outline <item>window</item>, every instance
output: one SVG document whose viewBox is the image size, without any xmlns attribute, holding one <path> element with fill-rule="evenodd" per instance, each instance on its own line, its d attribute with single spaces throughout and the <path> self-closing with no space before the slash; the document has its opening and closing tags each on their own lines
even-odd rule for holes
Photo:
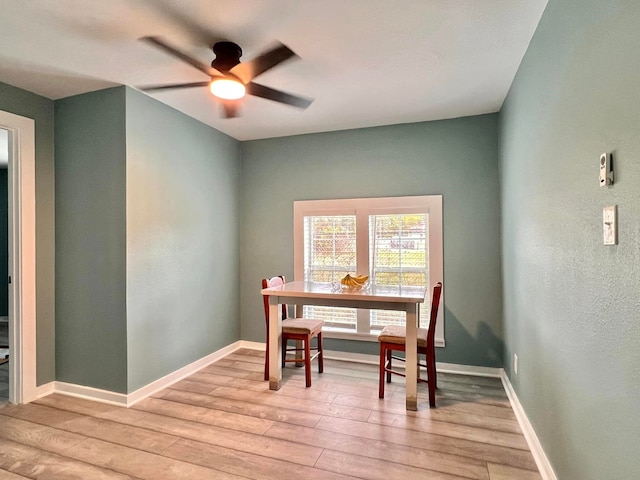
<svg viewBox="0 0 640 480">
<path fill-rule="evenodd" d="M 370 275 L 370 282 L 375 285 L 406 286 L 421 286 L 430 288 L 443 277 L 442 244 L 442 196 L 430 196 L 306 201 L 294 201 L 294 258 L 295 280 L 336 283 L 347 273 L 362 273 Z M 324 319 L 328 337 L 372 339 L 387 324 L 404 324 L 404 312 L 377 310 L 361 310 L 331 307 L 305 306 L 305 315 Z M 420 323 L 424 328 L 428 325 L 430 292 L 420 312 Z M 444 345 L 444 322 L 439 321 L 436 330 L 436 344 Z"/>
</svg>

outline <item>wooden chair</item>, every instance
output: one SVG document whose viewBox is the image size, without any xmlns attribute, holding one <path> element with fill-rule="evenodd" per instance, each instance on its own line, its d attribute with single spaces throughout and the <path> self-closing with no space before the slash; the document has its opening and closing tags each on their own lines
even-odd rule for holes
<svg viewBox="0 0 640 480">
<path fill-rule="evenodd" d="M 435 353 L 435 329 L 442 287 L 442 283 L 438 282 L 433 289 L 433 293 L 429 325 L 427 329 L 419 328 L 417 334 L 418 355 L 424 354 L 426 358 L 426 363 L 417 365 L 427 368 L 427 379 L 418 378 L 418 382 L 427 382 L 428 386 L 430 407 L 435 407 L 435 391 L 437 387 L 437 379 Z M 378 339 L 380 343 L 379 384 L 379 398 L 384 398 L 385 380 L 385 373 L 387 383 L 391 383 L 391 374 L 405 376 L 405 374 L 392 369 L 392 359 L 406 361 L 403 357 L 392 356 L 393 351 L 406 351 L 406 328 L 402 326 L 386 326 L 379 334 Z"/>
<path fill-rule="evenodd" d="M 286 305 L 282 305 L 282 367 L 288 362 L 304 363 L 306 388 L 311 386 L 311 362 L 318 357 L 319 374 L 323 372 L 323 349 L 322 334 L 323 320 L 303 318 L 288 318 Z M 266 322 L 267 342 L 264 379 L 269 381 L 269 343 L 268 339 L 269 325 L 269 296 L 263 296 Z M 262 280 L 262 289 L 275 287 L 285 283 L 285 276 L 278 276 Z M 297 346 L 302 341 L 302 348 L 287 346 L 289 340 L 296 341 Z M 296 354 L 294 358 L 286 358 L 289 351 Z M 317 338 L 316 346 L 312 347 L 311 343 L 312 338 Z M 317 351 L 311 356 L 311 349 Z M 299 353 L 304 354 L 301 358 Z"/>
</svg>

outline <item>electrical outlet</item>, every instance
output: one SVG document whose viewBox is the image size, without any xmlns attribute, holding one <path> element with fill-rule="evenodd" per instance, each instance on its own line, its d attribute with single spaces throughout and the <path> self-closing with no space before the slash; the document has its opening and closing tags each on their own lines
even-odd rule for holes
<svg viewBox="0 0 640 480">
<path fill-rule="evenodd" d="M 513 365 L 514 374 L 517 375 L 518 373 L 518 358 L 517 354 L 514 354 Z"/>
</svg>

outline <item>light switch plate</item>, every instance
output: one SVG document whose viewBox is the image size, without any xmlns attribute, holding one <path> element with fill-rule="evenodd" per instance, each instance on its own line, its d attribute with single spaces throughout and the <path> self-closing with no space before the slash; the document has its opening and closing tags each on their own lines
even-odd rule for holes
<svg viewBox="0 0 640 480">
<path fill-rule="evenodd" d="M 603 207 L 603 233 L 604 245 L 617 245 L 617 206 L 614 206 Z"/>
</svg>

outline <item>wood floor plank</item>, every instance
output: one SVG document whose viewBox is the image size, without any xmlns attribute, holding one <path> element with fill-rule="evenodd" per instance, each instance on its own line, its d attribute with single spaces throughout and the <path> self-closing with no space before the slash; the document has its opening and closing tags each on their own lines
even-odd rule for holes
<svg viewBox="0 0 640 480">
<path fill-rule="evenodd" d="M 261 350 L 246 348 L 241 348 L 237 350 L 233 353 L 240 355 L 245 355 L 258 357 L 264 360 L 265 352 L 265 350 Z"/>
<path fill-rule="evenodd" d="M 168 390 L 161 399 L 177 403 L 210 409 L 222 412 L 228 412 L 241 413 L 245 416 L 306 426 L 313 426 L 320 420 L 320 415 L 311 413 L 302 412 L 287 408 L 241 401 L 220 397 L 216 397 L 177 390 Z M 142 405 L 137 405 L 133 408 L 142 408 Z"/>
<path fill-rule="evenodd" d="M 43 480 L 58 480 L 62 479 L 75 480 L 134 480 L 134 477 L 115 472 L 111 470 L 100 468 L 59 455 L 53 454 L 15 442 L 0 439 L 0 479 L 25 478 Z"/>
<path fill-rule="evenodd" d="M 200 371 L 190 376 L 188 380 L 201 383 L 209 386 L 211 391 L 218 386 L 232 386 L 249 390 L 258 391 L 269 391 L 269 383 L 262 380 L 253 380 L 242 378 L 223 376 L 208 373 Z"/>
<path fill-rule="evenodd" d="M 272 420 L 256 415 L 247 415 L 240 405 L 235 405 L 237 412 L 231 412 L 227 409 L 217 409 L 205 408 L 185 402 L 179 403 L 171 400 L 178 398 L 182 399 L 186 397 L 190 399 L 194 397 L 201 398 L 199 394 L 190 393 L 186 395 L 182 395 L 172 392 L 161 399 L 148 398 L 132 407 L 137 410 L 170 416 L 187 420 L 196 421 L 214 426 L 246 432 L 260 434 L 267 430 L 272 424 Z"/>
<path fill-rule="evenodd" d="M 463 439 L 495 445 L 524 450 L 528 450 L 528 445 L 524 437 L 521 433 L 513 433 L 478 427 L 436 420 L 429 417 L 402 417 L 396 416 L 395 421 L 390 425 L 396 427 Z M 373 423 L 389 425 L 390 424 L 379 421 L 385 417 L 378 416 L 377 412 L 369 417 L 368 422 Z"/>
<path fill-rule="evenodd" d="M 264 373 L 264 365 L 252 362 L 248 362 L 241 360 L 235 360 L 229 359 L 226 357 L 221 359 L 216 362 L 216 365 L 233 369 L 249 372 L 254 372 Z"/>
<path fill-rule="evenodd" d="M 83 441 L 84 436 L 58 430 L 33 422 L 16 418 L 0 415 L 0 438 L 6 441 L 16 442 L 24 445 L 38 448 L 53 453 L 63 453 Z"/>
<path fill-rule="evenodd" d="M 464 456 L 506 465 L 535 470 L 536 466 L 532 456 L 529 451 L 487 444 L 479 442 L 397 428 L 331 417 L 323 417 L 315 428 L 339 433 L 347 432 L 351 435 L 403 445 L 437 451 L 454 455 Z"/>
<path fill-rule="evenodd" d="M 489 463 L 488 466 L 490 480 L 542 480 L 542 478 L 538 472 L 529 471 L 503 465 Z"/>
<path fill-rule="evenodd" d="M 254 380 L 259 381 L 263 380 L 264 376 L 263 372 L 251 372 L 220 366 L 215 363 L 202 369 L 201 372 L 213 374 L 218 375 L 234 377 L 239 378 L 245 378 Z"/>
<path fill-rule="evenodd" d="M 274 458 L 285 460 L 296 464 L 312 466 L 316 461 L 321 452 L 319 448 L 259 435 L 216 427 L 200 423 L 160 415 L 150 414 L 134 424 L 138 427 L 187 439 L 224 447 L 228 449 L 250 453 L 257 452 L 268 452 Z"/>
<path fill-rule="evenodd" d="M 446 412 L 460 413 L 515 420 L 515 415 L 511 409 L 489 405 L 460 402 L 449 402 L 445 400 L 438 399 L 436 403 L 439 411 Z M 333 405 L 356 406 L 366 409 L 390 413 L 406 414 L 406 407 L 404 401 L 391 400 L 386 397 L 383 399 L 358 397 L 350 395 L 340 394 L 333 401 Z M 429 415 L 421 412 L 429 412 L 428 400 L 419 403 L 418 415 Z"/>
<path fill-rule="evenodd" d="M 204 467 L 186 462 L 99 440 L 88 438 L 66 453 L 70 457 L 93 465 L 111 469 L 121 473 L 149 480 L 165 479 L 180 480 L 239 480 L 243 477 L 209 468 Z"/>
<path fill-rule="evenodd" d="M 7 480 L 22 480 L 30 478 L 28 477 L 22 476 L 0 468 L 0 479 Z"/>
<path fill-rule="evenodd" d="M 293 410 L 321 415 L 336 416 L 358 420 L 366 420 L 370 413 L 369 409 L 361 408 L 357 406 L 348 406 L 332 403 L 311 400 L 303 401 L 293 401 L 285 397 L 272 394 L 268 392 L 263 393 L 251 392 L 240 389 L 229 387 L 219 387 L 210 393 L 209 396 L 222 397 L 232 400 L 237 400 L 268 405 L 276 407 L 288 408 Z"/>
<path fill-rule="evenodd" d="M 469 393 L 473 393 L 488 396 L 492 396 L 500 398 L 508 398 L 502 385 L 491 386 L 480 384 L 476 384 L 451 381 L 444 381 L 438 378 L 438 387 L 444 390 L 448 390 Z"/>
<path fill-rule="evenodd" d="M 469 392 L 449 390 L 440 387 L 437 391 L 437 397 L 445 402 L 472 403 L 485 405 L 502 407 L 508 409 L 512 408 L 508 398 L 482 394 L 477 392 Z M 418 396 L 420 401 L 424 400 L 426 402 L 428 399 L 428 392 L 425 384 L 420 384 L 418 390 Z M 404 401 L 404 388 L 400 388 L 395 390 L 389 398 L 396 401 Z"/>
<path fill-rule="evenodd" d="M 127 424 L 56 409 L 48 406 L 30 404 L 25 406 L 18 420 L 23 420 L 38 424 L 39 430 L 46 433 L 49 438 L 78 439 L 82 440 L 86 437 L 97 439 L 154 453 L 160 453 L 171 444 L 178 440 L 178 437 L 153 432 Z M 40 441 L 34 441 L 30 439 L 21 439 L 22 443 L 35 446 L 40 445 L 44 450 L 65 454 L 69 450 L 68 446 L 58 447 L 46 438 Z M 0 435 L 6 435 L 3 431 Z"/>
<path fill-rule="evenodd" d="M 224 452 L 219 452 L 217 447 L 186 440 L 173 445 L 165 454 L 170 456 L 174 455 L 197 464 L 240 475 L 247 478 L 259 480 L 297 480 L 309 478 L 320 480 L 353 480 L 353 477 L 333 474 L 307 466 L 295 464 L 261 455 L 235 451 L 231 454 Z"/>
<path fill-rule="evenodd" d="M 274 394 L 289 397 L 291 401 L 302 400 L 306 400 L 319 401 L 328 403 L 332 403 L 334 399 L 338 396 L 338 394 L 328 390 L 319 390 L 311 388 L 307 388 L 302 386 L 284 385 L 280 390 L 272 392 Z"/>
<path fill-rule="evenodd" d="M 218 386 L 208 383 L 203 383 L 197 379 L 193 379 L 189 378 L 189 379 L 182 380 L 172 385 L 171 388 L 199 393 L 206 394 L 214 390 Z M 241 380 L 230 377 L 221 377 L 223 378 L 227 378 L 235 380 Z"/>
<path fill-rule="evenodd" d="M 223 357 L 228 360 L 233 360 L 246 362 L 258 364 L 264 369 L 264 356 L 249 355 L 238 353 L 240 352 L 235 352 Z"/>
<path fill-rule="evenodd" d="M 389 462 L 356 455 L 347 454 L 331 450 L 325 450 L 316 464 L 317 468 L 343 474 L 351 475 L 358 478 L 369 480 L 387 480 L 390 478 L 401 478 L 405 480 L 463 480 L 464 477 L 423 469 L 419 469 L 398 463 Z"/>
<path fill-rule="evenodd" d="M 521 428 L 516 420 L 461 413 L 454 413 L 436 408 L 434 409 L 425 410 L 419 415 L 414 415 L 406 413 L 389 413 L 373 410 L 367 421 L 374 423 L 418 430 L 423 430 L 420 426 L 421 422 L 425 419 L 435 420 L 444 422 L 453 423 L 491 430 L 495 430 L 517 434 L 522 434 Z"/>
<path fill-rule="evenodd" d="M 485 461 L 433 451 L 426 452 L 424 449 L 377 440 L 353 436 L 347 434 L 282 424 L 276 424 L 267 431 L 266 435 L 284 439 L 289 439 L 293 438 L 302 443 L 351 454 L 400 463 L 410 466 L 463 476 L 470 479 L 489 480 Z"/>
</svg>

